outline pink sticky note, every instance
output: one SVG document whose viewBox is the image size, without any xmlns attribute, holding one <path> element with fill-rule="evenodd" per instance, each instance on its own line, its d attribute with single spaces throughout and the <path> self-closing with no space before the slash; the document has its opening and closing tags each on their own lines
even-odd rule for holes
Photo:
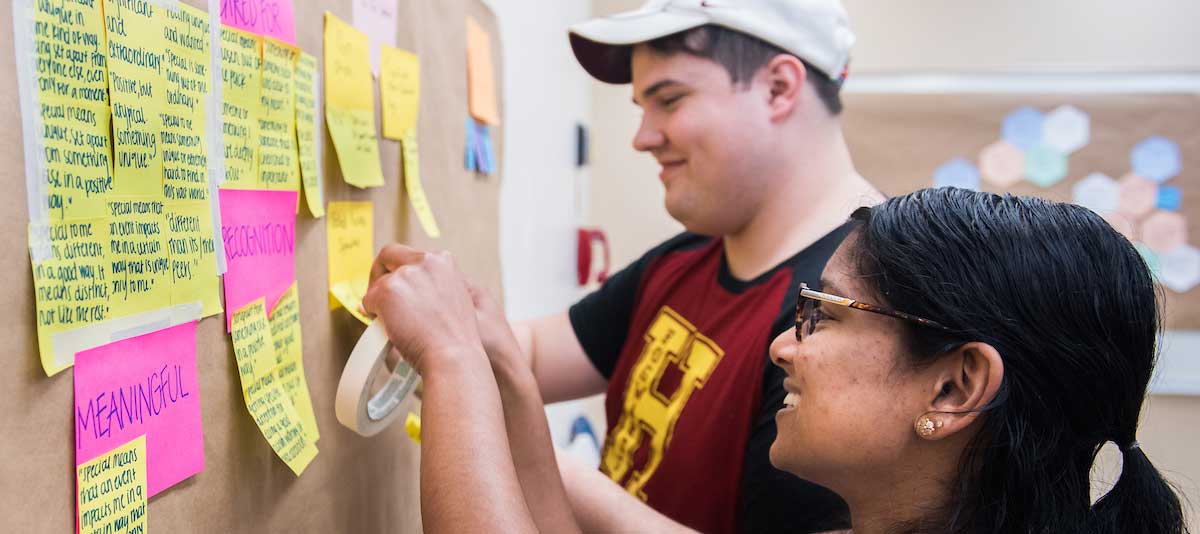
<svg viewBox="0 0 1200 534">
<path fill-rule="evenodd" d="M 220 7 L 221 24 L 273 38 L 295 45 L 295 18 L 292 0 L 221 0 Z"/>
<path fill-rule="evenodd" d="M 226 254 L 228 269 L 224 277 L 225 305 L 228 330 L 234 312 L 261 297 L 265 297 L 268 314 L 295 279 L 295 224 L 298 193 L 293 191 L 239 190 L 222 189 L 219 193 L 223 242 Z"/>
<path fill-rule="evenodd" d="M 141 435 L 146 434 L 149 497 L 204 469 L 203 441 L 196 358 L 196 323 L 194 321 L 76 353 L 74 374 L 74 421 L 77 466 L 95 458 Z"/>
</svg>

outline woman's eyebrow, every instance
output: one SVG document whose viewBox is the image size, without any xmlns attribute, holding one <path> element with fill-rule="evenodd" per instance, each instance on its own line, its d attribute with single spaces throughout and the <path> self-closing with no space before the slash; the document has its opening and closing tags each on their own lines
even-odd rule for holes
<svg viewBox="0 0 1200 534">
<path fill-rule="evenodd" d="M 822 277 L 819 281 L 820 287 L 819 291 L 825 293 L 833 294 L 837 296 L 845 296 L 834 282 L 828 278 Z"/>
</svg>

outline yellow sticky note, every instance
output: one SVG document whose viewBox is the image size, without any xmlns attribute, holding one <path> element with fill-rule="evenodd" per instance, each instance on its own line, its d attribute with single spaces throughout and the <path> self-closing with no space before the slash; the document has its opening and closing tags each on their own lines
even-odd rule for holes
<svg viewBox="0 0 1200 534">
<path fill-rule="evenodd" d="M 366 291 L 374 255 L 373 236 L 373 204 L 369 202 L 330 202 L 328 206 L 327 241 L 329 263 L 330 309 L 343 306 L 361 320 L 366 319 L 360 312 L 362 298 Z"/>
<path fill-rule="evenodd" d="M 78 525 L 80 534 L 99 534 L 142 533 L 146 532 L 148 492 L 147 485 L 146 438 L 142 435 L 119 447 L 77 466 L 77 497 Z"/>
<path fill-rule="evenodd" d="M 365 281 L 346 281 L 333 284 L 330 289 L 331 297 L 331 310 L 342 306 L 354 317 L 365 325 L 369 325 L 373 320 L 363 311 L 362 302 L 369 283 Z"/>
<path fill-rule="evenodd" d="M 95 55 L 103 56 L 107 48 L 101 5 L 93 3 L 64 3 L 30 2 L 37 31 L 31 31 L 35 44 L 32 60 L 37 66 L 36 76 L 30 81 L 37 93 L 40 109 L 23 109 L 22 114 L 40 114 L 42 130 L 37 132 L 44 147 L 40 154 L 29 155 L 44 158 L 46 176 L 36 178 L 45 180 L 48 213 L 52 221 L 104 216 L 106 198 L 114 186 L 107 70 L 103 61 L 94 61 Z M 60 72 L 73 72 L 73 76 L 61 76 Z M 62 39 L 60 35 L 71 35 L 72 39 Z"/>
<path fill-rule="evenodd" d="M 162 88 L 167 97 L 161 117 L 163 131 L 159 134 L 163 164 L 162 193 L 167 201 L 209 201 L 206 125 L 206 112 L 210 78 L 209 39 L 196 37 L 208 35 L 208 13 L 185 5 L 180 5 L 178 11 L 166 11 L 163 38 L 160 45 L 166 49 L 169 61 L 164 62 Z"/>
<path fill-rule="evenodd" d="M 402 140 L 408 131 L 416 131 L 419 109 L 420 83 L 420 62 L 418 57 L 410 52 L 382 44 L 381 53 L 380 85 L 381 90 L 383 138 Z"/>
<path fill-rule="evenodd" d="M 294 72 L 298 48 L 264 37 L 262 52 L 262 86 L 260 98 L 259 133 L 259 158 L 260 184 L 263 189 L 298 191 L 300 172 L 296 145 L 294 96 L 295 92 Z"/>
<path fill-rule="evenodd" d="M 477 119 L 488 124 L 499 124 L 499 115 L 492 56 L 490 35 L 472 18 L 468 17 L 466 21 L 467 35 L 468 90 L 470 114 Z"/>
<path fill-rule="evenodd" d="M 327 240 L 329 260 L 329 275 L 330 285 L 345 281 L 368 280 L 373 257 L 373 203 L 368 201 L 355 202 L 337 201 L 328 204 Z"/>
<path fill-rule="evenodd" d="M 326 11 L 324 40 L 325 62 L 325 108 L 326 120 L 345 182 L 360 188 L 384 185 L 375 126 L 375 113 L 369 57 L 369 41 L 367 36 Z"/>
<path fill-rule="evenodd" d="M 232 189 L 258 189 L 258 126 L 262 80 L 260 51 L 262 37 L 222 25 L 221 31 L 222 85 L 226 179 L 221 187 Z"/>
<path fill-rule="evenodd" d="M 110 244 L 106 253 L 110 264 L 109 275 L 111 276 L 109 302 L 114 316 L 119 317 L 165 307 L 171 305 L 172 289 L 170 256 L 166 239 L 167 228 L 163 201 L 150 198 L 129 198 L 109 201 L 110 218 L 109 223 Z"/>
<path fill-rule="evenodd" d="M 48 234 L 52 252 L 51 259 L 31 265 L 35 292 L 36 324 L 41 363 L 47 375 L 53 375 L 74 363 L 56 361 L 52 344 L 52 335 L 113 318 L 113 312 L 108 301 L 114 279 L 106 253 L 110 243 L 108 218 L 92 218 L 52 223 L 46 229 L 30 225 L 30 242 L 44 238 L 34 236 L 40 233 Z"/>
<path fill-rule="evenodd" d="M 166 85 L 162 70 L 167 59 L 162 42 L 166 10 L 155 8 L 143 10 L 126 8 L 117 0 L 104 0 L 103 10 L 109 45 L 106 50 L 112 113 L 115 196 L 162 196 L 163 164 L 159 136 L 162 129 L 161 117 L 167 102 Z"/>
<path fill-rule="evenodd" d="M 269 318 L 270 330 L 274 345 L 275 359 L 275 374 L 294 407 L 309 441 L 316 442 L 319 438 L 319 433 L 303 366 L 298 287 L 295 281 L 278 301 Z"/>
<path fill-rule="evenodd" d="M 301 420 L 275 373 L 275 355 L 271 329 L 265 310 L 264 299 L 260 298 L 236 311 L 232 319 L 231 332 L 245 402 L 249 412 L 263 435 L 277 455 L 299 476 L 311 462 L 318 452 L 314 442 L 309 440 Z"/>
<path fill-rule="evenodd" d="M 406 416 L 405 427 L 406 432 L 415 443 L 420 444 L 421 442 L 421 420 L 420 416 L 411 412 Z"/>
<path fill-rule="evenodd" d="M 171 262 L 170 269 L 173 283 L 171 303 L 175 305 L 198 301 L 202 302 L 202 316 L 206 317 L 223 312 L 220 297 L 219 276 L 217 272 L 210 205 L 204 201 L 168 202 L 165 208 L 167 239 Z"/>
<path fill-rule="evenodd" d="M 404 179 L 406 189 L 410 202 L 419 222 L 426 234 L 433 238 L 440 238 L 440 230 L 424 191 L 420 176 L 419 149 L 415 128 L 408 131 L 402 143 Z"/>
<path fill-rule="evenodd" d="M 318 159 L 319 143 L 316 128 L 316 61 L 314 57 L 301 51 L 296 63 L 295 78 L 295 114 L 299 164 L 304 194 L 310 213 L 316 218 L 324 217 L 324 183 L 320 163 Z"/>
</svg>

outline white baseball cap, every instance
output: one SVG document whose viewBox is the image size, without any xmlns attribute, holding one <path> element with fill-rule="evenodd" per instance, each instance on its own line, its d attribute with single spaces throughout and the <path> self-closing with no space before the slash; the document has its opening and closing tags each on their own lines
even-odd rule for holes
<svg viewBox="0 0 1200 534">
<path fill-rule="evenodd" d="M 588 73 L 600 81 L 616 84 L 631 83 L 631 73 L 629 49 L 634 45 L 705 25 L 721 26 L 755 37 L 797 56 L 836 81 L 844 78 L 850 49 L 856 38 L 849 28 L 847 14 L 839 0 L 649 0 L 638 9 L 580 23 L 569 28 L 570 43 L 578 61 Z"/>
</svg>

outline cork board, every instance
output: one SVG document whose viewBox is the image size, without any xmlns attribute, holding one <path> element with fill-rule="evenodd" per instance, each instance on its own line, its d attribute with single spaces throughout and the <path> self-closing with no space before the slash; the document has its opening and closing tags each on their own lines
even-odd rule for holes
<svg viewBox="0 0 1200 534">
<path fill-rule="evenodd" d="M 223 315 L 205 319 L 198 325 L 198 363 L 204 437 L 204 471 L 150 499 L 148 514 L 150 532 L 419 532 L 418 451 L 399 424 L 372 439 L 359 437 L 336 422 L 333 403 L 340 371 L 363 327 L 344 310 L 328 311 L 325 219 L 313 220 L 303 208 L 297 220 L 296 271 L 300 290 L 305 368 L 320 431 L 319 454 L 299 479 L 273 453 L 247 412 L 242 397 L 230 339 L 223 326 Z M 327 132 L 322 132 L 326 200 L 371 200 L 375 203 L 374 237 L 376 248 L 394 240 L 451 251 L 464 271 L 499 296 L 498 219 L 499 174 L 481 177 L 463 169 L 464 129 L 467 107 L 465 16 L 472 16 L 490 33 L 497 88 L 503 72 L 496 19 L 480 0 L 440 0 L 436 2 L 399 2 L 397 45 L 422 57 L 422 98 L 419 125 L 422 171 L 426 191 L 444 234 L 436 241 L 425 237 L 402 192 L 399 143 L 379 141 L 386 186 L 365 191 L 345 185 Z M 75 511 L 71 369 L 47 378 L 38 361 L 32 282 L 26 243 L 27 215 L 19 104 L 11 35 L 0 38 L 0 116 L 6 117 L 7 127 L 0 129 L 0 150 L 6 163 L 0 169 L 0 185 L 9 192 L 11 212 L 1 220 L 0 239 L 10 252 L 0 257 L 0 271 L 6 275 L 2 300 L 7 303 L 0 338 L 6 341 L 9 366 L 0 376 L 0 389 L 6 397 L 0 423 L 7 431 L 0 443 L 0 492 L 9 532 L 71 532 Z M 352 20 L 351 0 L 295 1 L 297 45 L 322 63 L 323 12 L 330 11 L 347 22 Z M 0 10 L 0 28 L 12 28 L 10 9 Z M 496 154 L 504 152 L 499 128 L 492 128 Z M 206 0 L 183 0 L 205 10 Z"/>
<path fill-rule="evenodd" d="M 934 171 L 949 160 L 962 157 L 978 167 L 980 150 L 1001 139 L 1004 116 L 1025 105 L 1047 113 L 1067 103 L 1090 115 L 1090 143 L 1069 155 L 1067 177 L 1049 188 L 1041 188 L 1025 180 L 1003 190 L 983 181 L 982 190 L 1039 196 L 1056 201 L 1073 201 L 1072 187 L 1090 173 L 1101 172 L 1118 181 L 1131 171 L 1130 149 L 1149 136 L 1164 136 L 1178 144 L 1182 159 L 1182 172 L 1162 185 L 1178 187 L 1182 194 L 1181 214 L 1186 218 L 1190 246 L 1200 246 L 1200 130 L 1200 94 L 1086 95 L 964 94 L 948 95 L 924 94 L 847 94 L 843 121 L 846 138 L 859 172 L 888 195 L 896 195 L 931 186 Z M 1182 294 L 1166 288 L 1166 328 L 1173 330 L 1200 330 L 1200 285 Z M 1140 220 L 1133 221 L 1135 238 Z"/>
</svg>

